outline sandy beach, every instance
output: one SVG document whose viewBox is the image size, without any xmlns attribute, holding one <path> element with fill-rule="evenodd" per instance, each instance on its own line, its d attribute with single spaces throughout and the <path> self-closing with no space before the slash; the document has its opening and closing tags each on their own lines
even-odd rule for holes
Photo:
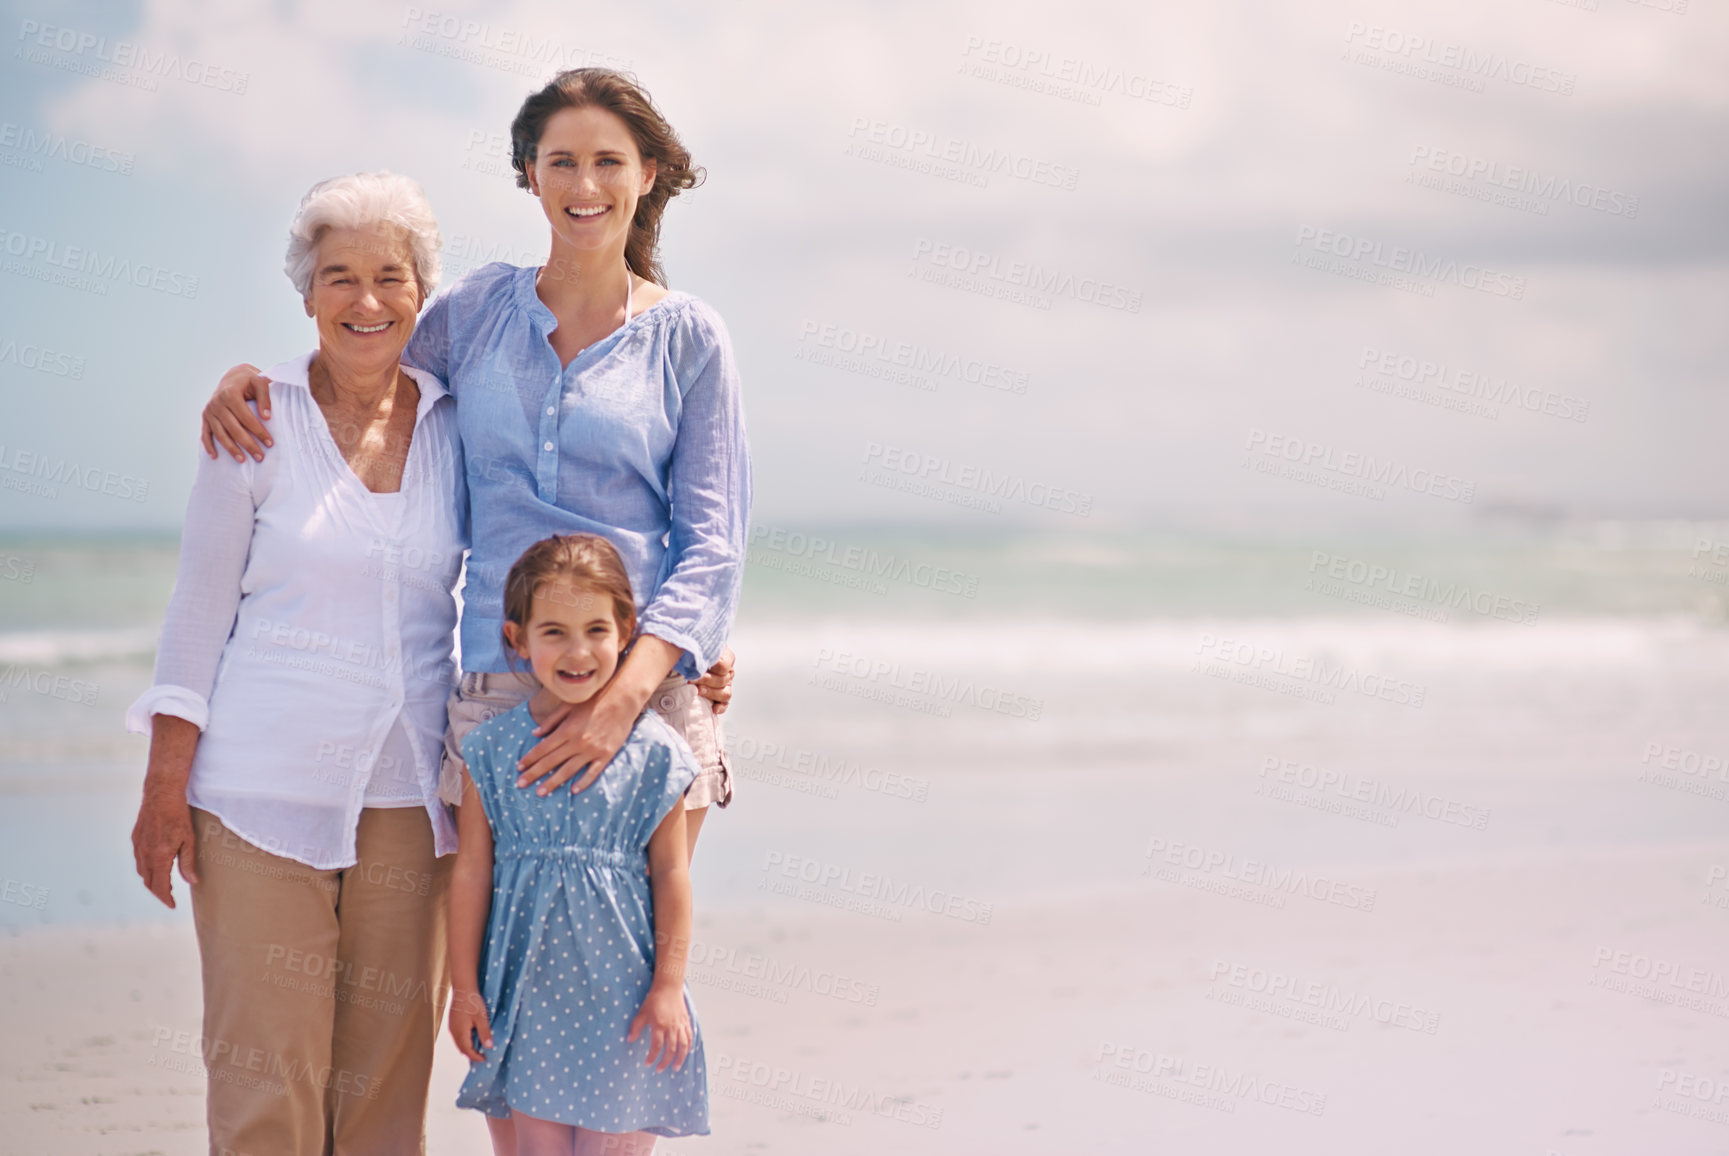
<svg viewBox="0 0 1729 1156">
<path fill-rule="evenodd" d="M 750 681 L 728 722 L 740 797 L 705 827 L 694 868 L 697 919 L 691 989 L 706 1036 L 713 1135 L 663 1144 L 664 1151 L 736 1154 L 1186 1154 L 1705 1156 L 1729 1151 L 1729 793 L 1719 718 L 1729 667 L 1719 628 L 1695 621 L 1594 617 L 1476 629 L 1384 617 L 1066 623 L 1060 648 L 1002 618 L 949 622 L 827 619 L 751 625 L 739 633 Z M 204 1151 L 198 957 L 187 914 L 162 912 L 133 877 L 128 843 L 143 749 L 128 736 L 95 753 L 88 709 L 18 702 L 3 815 L 6 892 L 0 920 L 0 1005 L 15 1044 L 0 1061 L 0 1153 L 19 1156 L 191 1156 Z M 1242 681 L 1226 659 L 1196 663 L 1209 638 L 1247 639 L 1285 658 L 1312 655 L 1424 689 L 1422 708 L 1340 690 L 1336 702 L 1300 697 L 1295 673 Z M 822 666 L 828 653 L 867 655 L 1037 696 L 1042 717 L 1026 720 L 857 678 L 835 682 Z M 428 1129 L 429 1154 L 487 1156 L 484 1121 L 452 1106 L 467 1063 L 441 1038 Z M 96 670 L 117 702 L 143 685 L 143 663 L 118 659 Z"/>
<path fill-rule="evenodd" d="M 1375 898 L 1370 909 L 1186 871 L 1067 901 L 995 908 L 987 922 L 918 914 L 897 923 L 846 912 L 735 911 L 702 918 L 692 989 L 707 1036 L 714 1136 L 665 1144 L 666 1151 L 733 1153 L 1204 1152 L 1358 1153 L 1709 1154 L 1729 1149 L 1729 998 L 1723 948 L 1729 911 L 1712 901 L 1729 847 L 1721 845 L 1403 867 L 1352 879 Z M 185 1044 L 198 1030 L 197 952 L 188 926 L 33 929 L 0 939 L 0 994 L 13 1043 L 0 1063 L 0 1107 L 8 1122 L 0 1151 L 61 1156 L 190 1156 L 204 1151 L 201 1069 Z M 451 1106 L 466 1063 L 441 1040 L 427 1147 L 434 1156 L 487 1152 L 482 1121 Z"/>
<path fill-rule="evenodd" d="M 450 679 L 511 668 L 496 638 L 511 563 L 544 534 L 595 529 L 627 554 L 640 640 L 607 703 L 674 648 L 688 677 L 733 650 L 737 680 L 719 729 L 733 794 L 705 814 L 689 875 L 695 936 L 687 978 L 703 1035 L 711 1135 L 661 1142 L 676 1156 L 1729 1156 L 1729 341 L 1729 160 L 1702 144 L 1729 129 L 1729 4 L 1684 0 L 1254 4 L 587 5 L 517 0 L 468 5 L 24 3 L 12 17 L 0 143 L 0 843 L 0 1156 L 205 1156 L 207 1088 L 406 1078 L 312 1066 L 277 1022 L 204 1046 L 200 955 L 185 881 L 170 912 L 140 884 L 132 841 L 156 743 L 155 786 L 178 754 L 126 725 L 166 710 L 206 728 L 188 797 L 306 865 L 347 863 L 350 818 L 435 775 Z M 519 907 L 534 971 L 511 1073 L 555 1103 L 628 1099 L 587 1034 L 634 965 L 605 947 L 563 953 L 564 923 Z M 269 915 L 268 943 L 224 975 L 323 1032 L 311 1008 L 425 998 L 421 971 Z M 239 365 L 299 367 L 314 398 L 279 368 L 267 464 L 206 458 L 196 435 L 211 392 Z M 493 1156 L 485 1118 L 454 1106 L 470 1064 L 439 1031 L 426 1129 L 428 1156 Z M 347 926 L 417 937 L 339 896 Z M 585 835 L 541 848 L 600 872 Z M 379 867 L 370 838 L 341 870 Z"/>
</svg>

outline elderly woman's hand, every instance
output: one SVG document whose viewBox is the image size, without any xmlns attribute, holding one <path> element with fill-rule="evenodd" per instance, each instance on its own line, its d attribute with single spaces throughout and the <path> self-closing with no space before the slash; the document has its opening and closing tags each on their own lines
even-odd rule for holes
<svg viewBox="0 0 1729 1156">
<path fill-rule="evenodd" d="M 153 715 L 150 761 L 140 810 L 132 835 L 136 869 L 148 890 L 170 908 L 177 907 L 172 892 L 172 870 L 177 860 L 182 877 L 189 885 L 198 883 L 195 867 L 195 837 L 190 806 L 186 798 L 186 784 L 200 731 L 196 725 L 176 716 Z"/>
</svg>

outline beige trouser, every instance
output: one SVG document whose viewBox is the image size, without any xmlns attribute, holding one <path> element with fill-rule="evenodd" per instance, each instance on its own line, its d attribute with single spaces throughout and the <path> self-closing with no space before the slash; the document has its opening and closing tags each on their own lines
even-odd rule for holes
<svg viewBox="0 0 1729 1156">
<path fill-rule="evenodd" d="M 320 870 L 269 853 L 240 838 L 208 811 L 193 809 L 198 883 L 190 890 L 202 961 L 204 1008 L 202 1049 L 208 1076 L 207 1112 L 212 1156 L 389 1156 L 424 1153 L 424 1123 L 433 1053 L 448 997 L 445 933 L 448 883 L 455 856 L 435 857 L 430 823 L 423 807 L 363 809 L 356 832 L 357 864 L 347 869 Z"/>
</svg>

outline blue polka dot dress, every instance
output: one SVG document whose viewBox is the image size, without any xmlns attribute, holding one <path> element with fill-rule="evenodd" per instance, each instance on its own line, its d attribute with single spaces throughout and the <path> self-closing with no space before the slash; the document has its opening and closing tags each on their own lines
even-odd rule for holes
<svg viewBox="0 0 1729 1156">
<path fill-rule="evenodd" d="M 650 1041 L 647 1028 L 630 1044 L 626 1033 L 651 985 L 655 954 L 647 850 L 651 835 L 690 785 L 698 769 L 688 747 L 655 712 L 647 710 L 600 779 L 577 795 L 562 787 L 543 797 L 515 785 L 517 760 L 538 741 L 526 702 L 470 731 L 461 747 L 494 836 L 494 890 L 480 969 L 494 1045 L 481 1063 L 472 1063 L 456 1104 L 506 1118 L 512 1109 L 534 1117 L 606 1132 L 646 1131 L 667 1137 L 709 1133 L 706 1066 L 702 1035 L 687 987 L 684 994 L 695 1042 L 681 1070 L 658 1071 L 644 1064 Z"/>
</svg>

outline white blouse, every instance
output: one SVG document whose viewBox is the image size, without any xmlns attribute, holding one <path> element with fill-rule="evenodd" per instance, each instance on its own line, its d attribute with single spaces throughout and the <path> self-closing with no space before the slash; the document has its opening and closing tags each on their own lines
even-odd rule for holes
<svg viewBox="0 0 1729 1156">
<path fill-rule="evenodd" d="M 261 462 L 203 455 L 188 504 L 177 576 L 157 652 L 154 683 L 127 711 L 127 729 L 148 735 L 155 713 L 185 718 L 202 729 L 186 791 L 189 804 L 213 813 L 248 842 L 321 870 L 353 866 L 359 813 L 366 806 L 423 806 L 431 819 L 437 856 L 456 850 L 456 826 L 436 794 L 448 695 L 456 676 L 453 647 L 458 608 L 453 593 L 467 543 L 466 498 L 452 397 L 433 375 L 404 366 L 421 393 L 399 493 L 369 492 L 344 459 L 308 386 L 309 355 L 271 369 L 274 443 Z"/>
</svg>

